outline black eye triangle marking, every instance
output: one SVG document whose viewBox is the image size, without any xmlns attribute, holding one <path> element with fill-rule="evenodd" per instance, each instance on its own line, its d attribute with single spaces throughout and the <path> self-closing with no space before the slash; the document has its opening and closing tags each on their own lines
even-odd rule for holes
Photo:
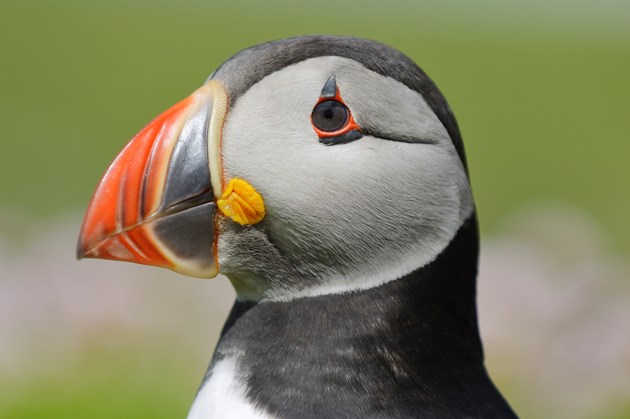
<svg viewBox="0 0 630 419">
<path fill-rule="evenodd" d="M 319 138 L 320 143 L 327 145 L 343 144 L 359 139 L 363 136 L 361 129 L 355 121 L 349 109 L 341 97 L 336 81 L 336 77 L 332 73 L 325 83 L 318 100 L 311 114 L 311 122 Z"/>
<path fill-rule="evenodd" d="M 333 98 L 335 97 L 337 93 L 337 89 L 336 78 L 334 74 L 332 74 L 328 79 L 325 84 L 321 92 L 321 98 Z"/>
</svg>

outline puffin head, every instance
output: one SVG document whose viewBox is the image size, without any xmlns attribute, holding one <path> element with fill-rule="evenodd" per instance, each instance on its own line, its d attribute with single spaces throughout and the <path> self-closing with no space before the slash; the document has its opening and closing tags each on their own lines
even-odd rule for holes
<svg viewBox="0 0 630 419">
<path fill-rule="evenodd" d="M 475 217 L 461 138 L 454 118 L 443 96 L 420 68 L 401 52 L 376 42 L 348 37 L 310 36 L 270 42 L 241 51 L 221 65 L 197 91 L 156 118 L 133 138 L 111 165 L 98 186 L 87 211 L 78 244 L 78 256 L 121 260 L 165 267 L 190 276 L 213 277 L 220 271 L 230 279 L 240 300 L 282 300 L 368 289 L 400 278 L 430 263 L 446 248 L 463 224 Z"/>
</svg>

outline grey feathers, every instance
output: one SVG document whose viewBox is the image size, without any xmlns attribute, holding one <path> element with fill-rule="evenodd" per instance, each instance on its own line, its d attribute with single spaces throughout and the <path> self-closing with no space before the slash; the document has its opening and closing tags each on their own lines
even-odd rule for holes
<svg viewBox="0 0 630 419">
<path fill-rule="evenodd" d="M 349 37 L 315 35 L 298 37 L 269 42 L 248 48 L 236 54 L 220 66 L 210 77 L 218 79 L 226 85 L 232 104 L 253 85 L 268 75 L 291 65 L 310 58 L 326 56 L 337 56 L 351 59 L 361 64 L 366 68 L 379 74 L 393 78 L 421 94 L 447 130 L 462 161 L 466 167 L 465 153 L 456 120 L 446 100 L 433 82 L 411 59 L 399 51 L 386 45 L 371 40 Z"/>
</svg>

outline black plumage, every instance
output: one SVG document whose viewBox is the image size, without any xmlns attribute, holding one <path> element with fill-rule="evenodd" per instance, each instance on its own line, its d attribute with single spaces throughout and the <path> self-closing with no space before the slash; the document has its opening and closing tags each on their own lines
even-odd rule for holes
<svg viewBox="0 0 630 419">
<path fill-rule="evenodd" d="M 373 41 L 337 36 L 304 36 L 262 44 L 239 52 L 219 67 L 204 86 L 154 120 L 123 151 L 105 175 L 90 206 L 79 241 L 79 255 L 154 264 L 197 276 L 213 277 L 219 269 L 230 278 L 238 295 L 189 418 L 225 417 L 332 418 L 508 418 L 516 416 L 486 373 L 476 311 L 476 281 L 479 246 L 476 212 L 469 183 L 462 139 L 453 113 L 435 84 L 413 61 L 395 49 Z M 328 131 L 335 136 L 334 148 L 322 137 L 320 122 L 312 117 L 321 95 L 346 112 Z M 259 219 L 235 219 L 229 202 L 259 205 Z M 228 202 L 231 181 L 239 181 L 247 197 Z M 161 203 L 157 210 L 143 218 L 145 204 Z M 352 101 L 346 104 L 337 82 Z"/>
<path fill-rule="evenodd" d="M 475 299 L 475 278 L 477 270 L 478 235 L 475 217 L 471 218 L 462 227 L 450 245 L 431 263 L 403 278 L 372 289 L 350 293 L 303 298 L 285 302 L 236 302 L 227 321 L 214 357 L 214 363 L 231 354 L 240 353 L 242 369 L 250 372 L 247 381 L 247 396 L 256 405 L 263 406 L 266 412 L 285 418 L 340 418 L 381 417 L 404 418 L 508 418 L 516 416 L 488 377 L 483 364 L 483 352 L 478 330 Z"/>
<path fill-rule="evenodd" d="M 421 94 L 447 130 L 458 153 L 465 166 L 466 162 L 464 147 L 456 120 L 447 102 L 435 84 L 415 62 L 399 51 L 389 46 L 370 40 L 352 37 L 314 35 L 289 38 L 257 45 L 243 50 L 224 62 L 208 79 L 217 78 L 222 80 L 228 89 L 231 106 L 252 86 L 269 74 L 310 58 L 326 56 L 337 56 L 352 59 L 372 71 L 399 81 L 411 89 Z"/>
</svg>

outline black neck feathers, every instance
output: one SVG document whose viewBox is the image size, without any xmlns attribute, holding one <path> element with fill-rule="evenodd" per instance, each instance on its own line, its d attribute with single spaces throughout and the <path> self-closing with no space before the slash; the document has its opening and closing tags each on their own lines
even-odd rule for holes
<svg viewBox="0 0 630 419">
<path fill-rule="evenodd" d="M 303 298 L 287 302 L 236 302 L 225 326 L 213 363 L 233 354 L 239 354 L 239 370 L 246 379 L 247 397 L 254 404 L 279 417 L 336 417 L 397 417 L 401 418 L 516 417 L 490 380 L 483 365 L 483 352 L 477 325 L 475 298 L 475 283 L 478 255 L 478 238 L 476 220 L 473 215 L 461 228 L 449 246 L 433 262 L 402 278 L 372 289 L 352 293 Z"/>
</svg>

